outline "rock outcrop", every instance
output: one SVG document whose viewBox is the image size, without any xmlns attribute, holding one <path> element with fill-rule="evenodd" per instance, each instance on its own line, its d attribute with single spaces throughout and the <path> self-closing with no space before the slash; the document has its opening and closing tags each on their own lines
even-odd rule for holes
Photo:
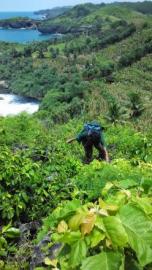
<svg viewBox="0 0 152 270">
<path fill-rule="evenodd" d="M 0 92 L 4 91 L 2 92 L 6 91 L 4 92 L 8 91 L 9 87 L 5 80 L 1 80 L 0 83 Z"/>
<path fill-rule="evenodd" d="M 24 18 L 11 18 L 13 19 L 0 20 L 0 27 L 6 29 L 23 29 L 21 28 L 30 29 L 36 29 L 38 24 L 39 24 L 39 21 L 33 20 L 34 19 Z"/>
</svg>

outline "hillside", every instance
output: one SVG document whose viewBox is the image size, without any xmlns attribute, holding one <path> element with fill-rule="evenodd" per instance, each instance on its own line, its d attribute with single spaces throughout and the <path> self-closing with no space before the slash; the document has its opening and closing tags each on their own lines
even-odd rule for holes
<svg viewBox="0 0 152 270">
<path fill-rule="evenodd" d="M 145 1 L 143 2 L 138 2 L 132 3 L 128 2 L 128 3 L 126 2 L 121 4 L 123 5 L 130 8 L 135 10 L 144 14 L 152 14 L 152 5 L 151 1 Z"/>
<path fill-rule="evenodd" d="M 61 15 L 70 9 L 71 7 L 66 6 L 64 7 L 56 7 L 51 9 L 36 11 L 35 14 L 40 15 L 44 15 L 47 19 L 51 19 L 60 15 Z"/>
<path fill-rule="evenodd" d="M 136 18 L 139 20 L 145 19 L 144 18 L 143 14 L 152 14 L 152 3 L 147 1 L 148 2 L 128 3 L 116 3 L 107 5 L 103 4 L 96 5 L 92 4 L 78 5 L 72 8 L 60 16 L 58 16 L 53 19 L 46 20 L 41 23 L 38 28 L 40 32 L 45 33 L 54 33 L 58 32 L 63 34 L 73 32 L 78 32 L 82 31 L 82 27 L 86 26 L 85 27 L 93 30 L 96 24 L 96 23 L 101 24 L 105 23 L 106 20 L 114 20 L 112 21 L 123 19 L 131 22 L 135 22 Z"/>
<path fill-rule="evenodd" d="M 91 11 L 93 6 L 93 11 L 90 15 L 84 16 L 82 20 L 90 23 L 94 21 L 93 29 L 82 26 L 81 31 L 76 34 L 69 34 L 59 40 L 49 41 L 42 43 L 34 43 L 31 45 L 13 45 L 1 43 L 0 48 L 1 53 L 0 58 L 1 62 L 0 69 L 0 80 L 6 80 L 12 92 L 38 98 L 42 101 L 39 114 L 40 117 L 44 118 L 50 115 L 54 123 L 67 121 L 72 117 L 81 116 L 82 112 L 87 114 L 91 112 L 92 117 L 102 113 L 106 114 L 112 104 L 116 102 L 127 111 L 129 121 L 131 110 L 128 104 L 130 99 L 129 96 L 130 92 L 134 92 L 143 97 L 141 102 L 145 108 L 141 117 L 139 117 L 139 122 L 150 110 L 149 105 L 144 106 L 144 103 L 150 102 L 151 98 L 151 50 L 152 34 L 151 29 L 152 21 L 151 16 L 147 16 L 132 10 L 128 10 L 121 5 L 119 6 L 106 5 L 95 11 L 94 6 L 90 4 L 86 7 Z M 100 106 L 93 105 L 91 100 L 94 93 L 100 97 L 100 101 L 103 102 L 103 108 Z M 137 68 L 141 66 L 144 59 L 149 59 L 140 71 Z M 68 11 L 69 16 L 71 21 L 75 9 Z M 134 80 L 130 79 L 129 70 L 134 74 Z M 102 20 L 95 18 L 102 13 Z M 65 16 L 59 16 L 54 20 L 60 20 Z M 95 106 L 93 112 L 90 106 Z M 124 117 L 118 113 L 118 117 Z M 142 75 L 142 82 L 140 79 Z M 128 75 L 128 78 L 124 78 Z"/>
<path fill-rule="evenodd" d="M 38 21 L 28 18 L 20 17 L 15 17 L 17 18 L 13 18 L 0 20 L 0 28 L 9 29 L 20 29 L 24 28 L 29 29 L 36 29 L 37 27 Z"/>
<path fill-rule="evenodd" d="M 151 270 L 151 237 L 152 233 L 151 226 L 151 215 L 152 211 L 151 200 L 152 167 L 151 163 L 152 155 L 151 130 L 143 133 L 137 132 L 131 124 L 109 126 L 101 117 L 97 120 L 106 125 L 106 139 L 112 163 L 108 164 L 95 160 L 89 165 L 83 165 L 81 161 L 83 155 L 81 146 L 77 144 L 67 145 L 65 139 L 78 133 L 86 119 L 72 120 L 67 124 L 48 127 L 47 122 L 41 122 L 35 118 L 23 114 L 17 117 L 0 119 L 0 128 L 1 132 L 0 143 L 1 153 L 0 160 L 1 192 L 0 197 L 2 202 L 0 212 L 2 217 L 1 222 L 2 229 L 0 239 L 1 243 L 0 258 L 1 269 L 38 269 L 49 270 L 51 265 L 58 265 L 58 269 L 62 269 L 64 265 L 69 270 L 73 263 L 73 269 L 90 269 L 91 265 L 95 270 L 98 264 L 95 256 L 101 255 L 102 263 L 106 262 L 106 256 L 115 266 L 109 270 L 118 270 L 120 265 L 122 270 L 138 269 Z M 68 248 L 67 255 L 61 252 L 60 256 L 54 254 L 54 249 L 59 253 L 61 246 L 57 243 L 62 243 L 62 248 Z M 79 244 L 83 246 L 84 253 L 78 248 Z M 88 225 L 83 224 L 85 218 Z M 134 234 L 128 231 L 128 226 Z M 142 248 L 143 242 L 145 249 Z"/>
<path fill-rule="evenodd" d="M 21 44 L 0 43 L 0 81 L 8 86 L 7 91 L 26 96 L 34 97 L 40 100 L 40 108 L 38 112 L 31 116 L 24 113 L 15 117 L 0 117 L 0 202 L 0 269 L 5 270 L 145 270 L 152 270 L 152 132 L 152 108 L 151 104 L 152 96 L 152 17 L 150 9 L 152 3 L 146 1 L 142 3 L 117 3 L 106 5 L 95 5 L 89 4 L 73 7 L 65 13 L 42 23 L 42 27 L 62 29 L 65 34 L 58 39 L 50 40 L 41 43 Z M 82 145 L 75 142 L 71 145 L 66 143 L 67 139 L 74 137 L 79 133 L 85 123 L 96 119 L 104 128 L 106 143 L 110 158 L 110 163 L 99 161 L 96 149 L 93 155 L 94 159 L 91 163 L 86 165 L 83 158 L 84 153 Z"/>
</svg>

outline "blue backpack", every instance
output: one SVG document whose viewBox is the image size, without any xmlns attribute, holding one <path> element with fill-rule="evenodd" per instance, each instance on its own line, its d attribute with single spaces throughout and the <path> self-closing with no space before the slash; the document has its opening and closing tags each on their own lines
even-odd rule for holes
<svg viewBox="0 0 152 270">
<path fill-rule="evenodd" d="M 84 124 L 84 129 L 87 133 L 88 136 L 95 134 L 99 136 L 101 134 L 102 128 L 98 123 L 94 122 L 92 123 L 88 123 Z"/>
</svg>

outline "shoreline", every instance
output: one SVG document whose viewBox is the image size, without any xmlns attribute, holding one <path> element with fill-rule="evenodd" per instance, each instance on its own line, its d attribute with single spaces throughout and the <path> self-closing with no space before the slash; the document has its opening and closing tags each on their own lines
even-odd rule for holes
<svg viewBox="0 0 152 270">
<path fill-rule="evenodd" d="M 11 27 L 0 27 L 0 30 L 38 30 L 37 26 L 33 27 L 23 27 L 19 28 Z"/>
<path fill-rule="evenodd" d="M 35 100 L 35 102 L 37 101 L 38 103 L 41 102 L 42 98 L 40 98 L 33 96 L 26 95 L 22 95 L 18 93 L 11 91 L 11 89 L 9 89 L 9 85 L 6 81 L 2 80 L 0 80 L 0 95 L 5 94 L 3 95 L 7 94 L 12 95 L 16 95 L 20 97 L 26 98 L 27 99 L 31 99 Z"/>
</svg>

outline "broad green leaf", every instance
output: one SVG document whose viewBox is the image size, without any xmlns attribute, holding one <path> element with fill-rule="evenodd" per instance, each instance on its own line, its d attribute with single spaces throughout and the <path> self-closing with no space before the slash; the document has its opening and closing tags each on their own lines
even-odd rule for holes
<svg viewBox="0 0 152 270">
<path fill-rule="evenodd" d="M 16 228 L 11 227 L 11 228 L 8 229 L 5 233 L 6 237 L 11 238 L 16 238 L 20 237 L 20 230 Z"/>
<path fill-rule="evenodd" d="M 144 214 L 151 215 L 152 215 L 152 210 L 151 199 L 147 197 L 145 198 L 135 197 L 137 198 L 133 198 L 133 201 L 137 207 L 138 207 L 146 213 Z"/>
<path fill-rule="evenodd" d="M 119 208 L 118 205 L 112 204 L 108 204 L 107 203 L 106 208 L 109 212 L 117 212 Z"/>
<path fill-rule="evenodd" d="M 118 270 L 120 267 L 122 263 L 122 255 L 120 253 L 114 252 L 103 252 L 99 254 L 94 256 L 89 257 L 84 260 L 82 264 L 81 270 Z"/>
<path fill-rule="evenodd" d="M 129 188 L 138 186 L 138 183 L 132 179 L 124 179 L 126 180 L 122 180 L 116 184 L 118 185 L 116 186 L 123 188 L 124 189 L 128 189 Z"/>
<path fill-rule="evenodd" d="M 123 191 L 125 190 L 123 190 L 119 191 L 116 195 L 116 204 L 121 206 L 126 203 L 128 195 Z"/>
<path fill-rule="evenodd" d="M 0 250 L 0 256 L 5 257 L 7 256 L 7 252 L 6 249 L 2 248 Z"/>
<path fill-rule="evenodd" d="M 107 210 L 103 209 L 101 209 L 98 211 L 98 215 L 99 214 L 102 216 L 108 216 L 109 215 Z"/>
<path fill-rule="evenodd" d="M 86 239 L 87 242 L 92 248 L 98 245 L 100 242 L 101 241 L 105 238 L 105 233 L 103 233 L 97 229 L 95 228 L 94 228 L 90 235 L 87 236 Z"/>
<path fill-rule="evenodd" d="M 66 243 L 70 245 L 78 241 L 79 239 L 80 241 L 81 235 L 80 231 L 75 231 L 77 232 L 65 232 L 63 236 L 59 239 L 58 240 L 63 243 Z"/>
<path fill-rule="evenodd" d="M 99 204 L 100 208 L 106 209 L 106 204 L 100 197 L 99 199 Z"/>
<path fill-rule="evenodd" d="M 115 203 L 111 204 L 113 203 L 109 204 L 105 202 L 100 198 L 99 199 L 99 205 L 102 209 L 107 210 L 110 212 L 115 212 L 119 209 L 118 205 L 114 204 Z"/>
<path fill-rule="evenodd" d="M 69 262 L 70 262 L 71 267 L 74 267 L 80 264 L 85 257 L 86 257 L 87 249 L 85 241 L 82 239 L 80 239 L 80 240 L 73 244 L 71 249 L 70 258 Z"/>
<path fill-rule="evenodd" d="M 90 211 L 86 216 L 81 225 L 81 231 L 83 235 L 89 234 L 92 230 L 95 224 L 96 216 L 96 214 L 95 213 Z"/>
<path fill-rule="evenodd" d="M 0 238 L 0 248 L 3 246 L 7 246 L 7 242 L 5 238 L 2 236 Z"/>
<path fill-rule="evenodd" d="M 45 265 L 49 266 L 53 266 L 56 267 L 58 262 L 56 259 L 51 260 L 50 258 L 46 257 L 44 260 Z"/>
<path fill-rule="evenodd" d="M 86 212 L 84 211 L 80 211 L 79 213 L 75 213 L 77 214 L 75 215 L 69 220 L 68 224 L 70 229 L 74 231 L 78 230 L 80 225 L 83 221 L 86 215 Z"/>
<path fill-rule="evenodd" d="M 127 198 L 126 194 L 125 194 L 120 191 L 118 192 L 116 192 L 118 193 L 114 196 L 109 197 L 107 201 L 108 204 L 112 204 L 114 201 L 114 204 L 118 206 L 118 208 L 125 204 L 127 200 Z"/>
<path fill-rule="evenodd" d="M 65 257 L 62 257 L 62 259 L 61 257 L 59 261 L 60 265 L 60 269 L 63 270 L 71 270 L 71 267 Z M 45 268 L 45 270 L 46 270 L 46 269 Z"/>
<path fill-rule="evenodd" d="M 104 196 L 106 196 L 108 192 L 114 185 L 113 183 L 109 182 L 107 183 L 106 184 L 104 188 L 103 187 L 101 194 Z"/>
<path fill-rule="evenodd" d="M 58 225 L 57 229 L 58 233 L 63 233 L 67 231 L 68 230 L 68 226 L 66 222 L 63 220 L 58 224 Z"/>
<path fill-rule="evenodd" d="M 106 232 L 106 230 L 104 226 L 103 219 L 103 217 L 99 216 L 98 215 L 95 222 L 95 226 L 104 232 Z"/>
<path fill-rule="evenodd" d="M 128 190 L 125 189 L 121 191 L 121 193 L 126 195 L 126 197 L 131 198 L 131 192 Z"/>
<path fill-rule="evenodd" d="M 10 227 L 11 229 L 11 223 L 7 224 L 9 225 L 3 226 L 2 231 L 2 233 L 5 233 Z"/>
<path fill-rule="evenodd" d="M 130 205 L 123 206 L 120 210 L 119 216 L 128 236 L 128 240 L 131 247 L 136 253 L 138 259 L 141 265 L 144 266 L 152 262 L 152 223 L 148 218 L 141 210 L 130 204 Z"/>
<path fill-rule="evenodd" d="M 66 203 L 64 207 L 60 210 L 60 219 L 64 219 L 74 214 L 75 214 L 76 210 L 81 206 L 81 202 L 78 200 L 75 199 L 71 201 Z"/>
<path fill-rule="evenodd" d="M 106 230 L 106 233 L 108 237 L 111 241 L 114 246 L 123 247 L 125 246 L 128 240 L 128 238 L 124 228 L 119 218 L 118 218 L 114 216 L 104 217 L 103 220 L 104 226 Z"/>
</svg>

